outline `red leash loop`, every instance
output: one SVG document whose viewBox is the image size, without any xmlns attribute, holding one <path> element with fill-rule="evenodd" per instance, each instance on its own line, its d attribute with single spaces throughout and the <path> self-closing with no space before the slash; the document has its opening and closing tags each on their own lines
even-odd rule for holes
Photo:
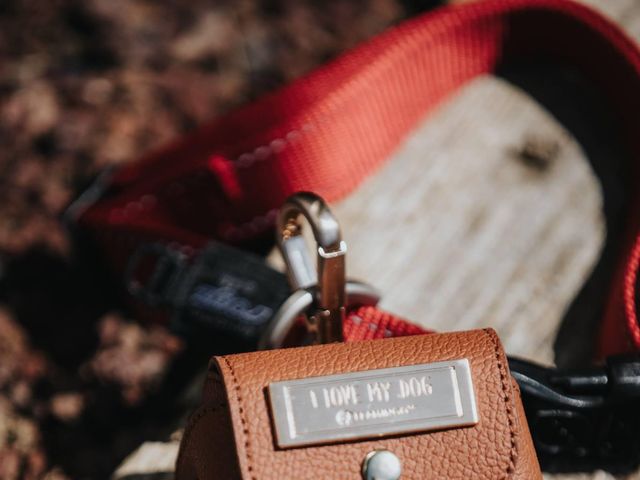
<svg viewBox="0 0 640 480">
<path fill-rule="evenodd" d="M 493 0 L 444 8 L 403 23 L 283 89 L 201 128 L 195 133 L 115 174 L 109 196 L 89 209 L 80 220 L 95 230 L 116 269 L 121 270 L 135 243 L 147 238 L 175 240 L 197 249 L 210 238 L 240 245 L 271 231 L 276 210 L 289 195 L 300 190 L 315 191 L 330 202 L 348 194 L 383 163 L 417 122 L 465 83 L 481 74 L 494 72 L 503 64 L 536 56 L 578 68 L 599 86 L 624 126 L 623 136 L 632 154 L 640 157 L 640 54 L 636 46 L 618 28 L 588 8 L 563 0 Z M 635 307 L 636 275 L 638 267 L 638 223 L 634 218 L 628 223 L 620 262 L 612 284 L 600 342 L 600 355 L 640 349 L 640 332 Z M 357 317 L 378 319 L 374 321 L 400 333 L 412 330 L 393 318 L 369 309 Z M 369 338 L 370 334 L 354 323 L 347 337 Z M 639 211 L 637 189 L 633 184 L 631 212 Z"/>
</svg>

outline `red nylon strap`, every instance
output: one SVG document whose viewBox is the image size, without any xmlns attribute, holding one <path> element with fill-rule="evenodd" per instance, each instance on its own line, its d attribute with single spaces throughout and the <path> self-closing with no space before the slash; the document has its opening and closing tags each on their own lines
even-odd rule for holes
<svg viewBox="0 0 640 480">
<path fill-rule="evenodd" d="M 431 332 L 406 320 L 373 307 L 360 307 L 348 313 L 343 330 L 344 336 L 346 341 L 354 341 L 414 335 Z"/>
<path fill-rule="evenodd" d="M 212 237 L 235 245 L 270 232 L 274 213 L 288 195 L 301 190 L 315 191 L 331 202 L 345 196 L 383 163 L 415 124 L 467 81 L 480 74 L 493 72 L 505 63 L 534 56 L 559 61 L 580 70 L 598 85 L 625 127 L 623 134 L 632 154 L 640 157 L 640 55 L 635 45 L 618 28 L 588 8 L 564 0 L 493 0 L 445 8 L 404 23 L 272 95 L 201 128 L 197 132 L 117 173 L 108 199 L 100 202 L 83 215 L 82 221 L 96 230 L 116 269 L 121 269 L 135 243 L 148 238 L 173 240 L 196 248 Z M 640 247 L 635 247 L 639 224 L 634 217 L 627 224 L 626 240 L 611 290 L 600 345 L 603 354 L 640 349 L 640 330 L 636 317 L 635 296 Z M 370 309 L 363 316 L 397 331 L 410 331 L 408 327 Z M 353 326 L 348 337 L 362 337 L 369 334 Z M 632 212 L 637 212 L 637 189 L 634 181 Z"/>
<path fill-rule="evenodd" d="M 406 320 L 372 306 L 361 306 L 348 311 L 343 326 L 344 338 L 347 342 L 424 334 L 432 332 Z M 304 342 L 306 335 L 305 320 L 301 317 L 292 328 L 284 342 L 284 346 L 297 346 Z"/>
</svg>

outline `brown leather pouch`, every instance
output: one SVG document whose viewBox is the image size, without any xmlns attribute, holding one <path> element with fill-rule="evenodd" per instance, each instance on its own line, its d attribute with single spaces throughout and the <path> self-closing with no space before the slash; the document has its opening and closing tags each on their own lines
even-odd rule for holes
<svg viewBox="0 0 640 480">
<path fill-rule="evenodd" d="M 176 470 L 177 480 L 198 479 L 361 479 L 364 459 L 372 452 L 383 449 L 392 452 L 402 465 L 402 479 L 540 479 L 541 475 L 523 411 L 518 388 L 510 375 L 504 352 L 495 331 L 488 329 L 467 332 L 425 335 L 348 343 L 342 343 L 214 357 L 211 361 L 201 406 L 192 416 L 184 433 Z M 449 396 L 446 383 L 463 381 L 462 372 L 442 374 L 453 370 L 428 370 L 462 360 L 469 368 L 471 383 L 470 394 L 476 406 L 476 423 L 467 426 L 441 424 L 434 429 L 421 428 L 414 414 L 436 417 L 467 409 L 462 390 Z M 314 391 L 289 388 L 283 412 L 278 410 L 273 383 L 300 379 L 315 380 Z M 336 438 L 337 425 L 346 423 L 331 415 L 346 409 L 357 413 L 343 430 L 358 434 L 357 438 Z M 397 400 L 392 408 L 384 407 L 384 393 L 374 388 L 380 379 L 397 382 L 390 395 Z M 286 445 L 279 430 L 283 423 L 295 430 L 302 445 Z M 398 367 L 421 366 L 423 374 L 415 379 L 397 374 Z M 363 433 L 353 424 L 372 422 L 383 427 L 376 433 Z M 309 426 L 329 438 L 310 440 L 305 435 Z M 348 390 L 363 373 L 369 376 L 358 392 Z M 416 408 L 410 421 L 389 417 L 405 415 L 407 409 Z M 429 402 L 438 400 L 438 407 L 427 413 Z M 347 388 L 344 392 L 331 392 L 331 386 Z M 355 376 L 329 377 L 356 372 Z"/>
</svg>

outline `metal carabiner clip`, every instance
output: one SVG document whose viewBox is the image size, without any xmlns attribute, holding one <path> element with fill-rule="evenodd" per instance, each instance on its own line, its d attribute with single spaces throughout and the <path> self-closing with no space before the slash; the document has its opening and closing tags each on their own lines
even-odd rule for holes
<svg viewBox="0 0 640 480">
<path fill-rule="evenodd" d="M 346 281 L 345 268 L 346 244 L 342 239 L 338 221 L 322 198 L 315 194 L 307 192 L 301 192 L 288 198 L 279 212 L 276 226 L 277 244 L 285 261 L 289 280 L 294 292 L 276 314 L 270 326 L 265 332 L 260 343 L 260 348 L 275 348 L 280 347 L 296 318 L 302 314 L 306 314 L 307 328 L 312 338 L 311 343 L 329 343 L 343 340 L 343 323 L 347 305 L 376 305 L 379 299 L 377 291 L 365 284 L 358 282 Z M 302 233 L 300 217 L 304 217 L 311 227 L 316 241 L 316 260 L 315 265 L 308 253 L 308 248 Z"/>
<path fill-rule="evenodd" d="M 316 338 L 314 343 L 329 343 L 343 340 L 342 327 L 345 311 L 345 296 L 346 284 L 345 267 L 346 243 L 342 241 L 339 224 L 326 204 L 319 196 L 307 192 L 294 195 L 287 200 L 280 210 L 277 219 L 277 242 L 287 266 L 289 281 L 294 290 L 307 289 L 315 286 L 315 304 L 312 312 L 308 313 L 308 326 L 310 331 Z M 311 227 L 316 241 L 317 261 L 317 269 L 310 260 L 299 220 L 300 216 L 304 216 Z"/>
</svg>

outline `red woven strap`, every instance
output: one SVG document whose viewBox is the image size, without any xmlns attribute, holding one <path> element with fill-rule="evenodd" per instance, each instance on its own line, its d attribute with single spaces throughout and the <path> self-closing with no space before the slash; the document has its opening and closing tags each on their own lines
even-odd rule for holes
<svg viewBox="0 0 640 480">
<path fill-rule="evenodd" d="M 406 22 L 274 94 L 214 122 L 160 152 L 155 153 L 116 174 L 110 196 L 87 211 L 82 220 L 96 230 L 116 269 L 121 269 L 133 245 L 142 238 L 166 238 L 196 247 L 211 237 L 236 245 L 270 232 L 274 212 L 288 195 L 300 190 L 313 190 L 330 201 L 343 197 L 380 166 L 416 123 L 439 103 L 476 75 L 494 71 L 502 64 L 535 56 L 560 62 L 579 69 L 599 86 L 624 126 L 623 135 L 632 154 L 640 157 L 640 55 L 634 43 L 613 25 L 586 7 L 563 0 L 491 0 L 443 9 Z M 626 240 L 610 295 L 601 342 L 602 353 L 640 349 L 640 334 L 635 311 L 635 282 L 639 256 L 633 248 L 638 232 L 637 214 L 627 224 Z M 637 180 L 632 186 L 633 202 L 629 211 L 638 212 Z M 380 313 L 376 322 L 397 325 Z"/>
<path fill-rule="evenodd" d="M 372 306 L 358 307 L 348 311 L 343 326 L 344 340 L 347 342 L 424 334 L 432 332 L 406 320 Z M 297 346 L 304 342 L 307 336 L 304 318 L 300 317 L 289 332 L 283 346 Z"/>
<path fill-rule="evenodd" d="M 344 336 L 346 341 L 353 341 L 386 338 L 422 334 L 431 332 L 406 320 L 383 311 L 375 307 L 360 307 L 348 313 L 343 330 Z"/>
</svg>

